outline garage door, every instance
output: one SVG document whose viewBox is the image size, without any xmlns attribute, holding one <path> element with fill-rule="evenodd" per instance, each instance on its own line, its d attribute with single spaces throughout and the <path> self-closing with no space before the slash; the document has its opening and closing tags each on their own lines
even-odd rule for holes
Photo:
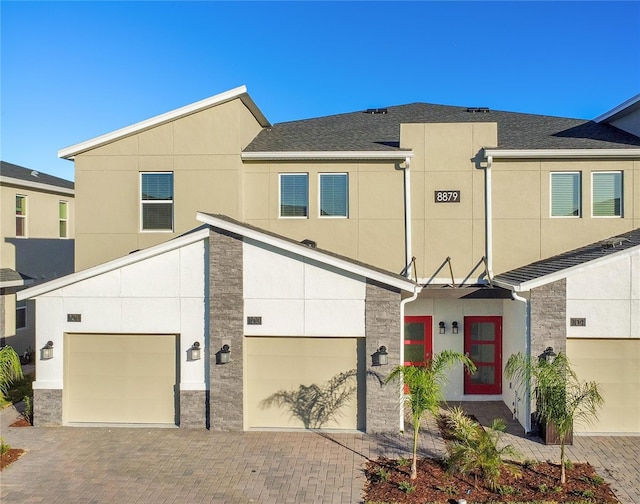
<svg viewBox="0 0 640 504">
<path fill-rule="evenodd" d="M 364 354 L 364 338 L 346 338 L 246 337 L 246 420 L 249 428 L 287 428 L 362 429 L 364 425 L 363 409 L 365 405 L 362 387 L 365 381 L 359 378 L 358 363 L 364 364 L 363 357 L 358 360 L 358 354 Z M 343 397 L 344 401 L 335 400 Z"/>
<path fill-rule="evenodd" d="M 567 339 L 567 356 L 580 379 L 600 383 L 605 405 L 599 412 L 598 419 L 593 425 L 576 425 L 576 431 L 604 433 L 633 433 L 637 435 L 640 431 L 640 366 L 640 340 L 622 339 Z"/>
<path fill-rule="evenodd" d="M 83 422 L 141 424 L 175 424 L 176 355 L 176 335 L 65 334 L 65 357 L 63 411 L 66 423 Z"/>
</svg>

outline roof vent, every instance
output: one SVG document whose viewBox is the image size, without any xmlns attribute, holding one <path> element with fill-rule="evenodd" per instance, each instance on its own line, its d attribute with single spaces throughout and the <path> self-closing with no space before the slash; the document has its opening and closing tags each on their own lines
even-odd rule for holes
<svg viewBox="0 0 640 504">
<path fill-rule="evenodd" d="M 623 236 L 617 236 L 619 237 L 615 237 L 604 240 L 601 243 L 602 248 L 614 248 L 622 246 L 626 243 L 624 242 L 629 242 L 631 241 L 627 238 Z"/>
<path fill-rule="evenodd" d="M 490 111 L 491 110 L 487 107 L 470 107 L 466 109 L 467 112 L 472 113 L 489 113 Z"/>
<path fill-rule="evenodd" d="M 315 249 L 317 245 L 315 241 L 309 239 L 305 239 L 300 242 L 302 244 Z"/>
<path fill-rule="evenodd" d="M 387 108 L 368 108 L 370 109 L 366 109 L 365 113 L 368 114 L 374 115 L 381 114 L 387 114 L 388 112 Z"/>
<path fill-rule="evenodd" d="M 34 170 L 32 171 L 31 171 L 30 175 L 37 178 L 39 176 L 39 172 Z"/>
</svg>

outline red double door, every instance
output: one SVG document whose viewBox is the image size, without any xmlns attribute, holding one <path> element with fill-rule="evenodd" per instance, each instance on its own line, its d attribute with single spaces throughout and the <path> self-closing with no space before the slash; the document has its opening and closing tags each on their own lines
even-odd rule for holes
<svg viewBox="0 0 640 504">
<path fill-rule="evenodd" d="M 502 318 L 498 316 L 469 316 L 464 318 L 464 353 L 476 364 L 477 370 L 474 374 L 464 373 L 464 394 L 484 394 L 488 395 L 501 394 L 502 388 Z M 433 356 L 433 325 L 431 316 L 405 316 L 404 352 L 404 365 L 423 365 Z M 453 337 L 447 332 L 442 338 Z"/>
</svg>

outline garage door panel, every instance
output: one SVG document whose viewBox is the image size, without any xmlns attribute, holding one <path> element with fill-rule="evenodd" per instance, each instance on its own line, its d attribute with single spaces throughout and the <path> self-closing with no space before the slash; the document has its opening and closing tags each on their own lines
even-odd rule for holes
<svg viewBox="0 0 640 504">
<path fill-rule="evenodd" d="M 66 334 L 65 339 L 65 370 L 64 413 L 66 422 L 135 423 L 175 424 L 176 382 L 176 335 L 142 335 Z"/>
<path fill-rule="evenodd" d="M 336 338 L 246 337 L 245 342 L 247 361 L 246 397 L 247 423 L 249 428 L 305 428 L 305 420 L 301 414 L 293 414 L 294 404 L 278 404 L 268 401 L 271 396 L 280 392 L 287 392 L 293 398 L 298 398 L 295 404 L 299 411 L 305 411 L 304 388 L 314 385 L 325 389 L 328 382 L 338 374 L 357 370 L 357 338 Z M 348 401 L 339 408 L 334 418 L 323 424 L 320 428 L 331 429 L 358 429 L 358 395 L 355 389 L 361 381 L 354 375 L 345 386 L 354 389 Z"/>
</svg>

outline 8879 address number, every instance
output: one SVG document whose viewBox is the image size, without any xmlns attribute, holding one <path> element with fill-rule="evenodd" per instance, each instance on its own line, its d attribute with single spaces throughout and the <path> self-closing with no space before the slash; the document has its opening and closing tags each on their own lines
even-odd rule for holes
<svg viewBox="0 0 640 504">
<path fill-rule="evenodd" d="M 435 203 L 455 203 L 460 202 L 460 191 L 452 190 L 435 190 Z"/>
</svg>

